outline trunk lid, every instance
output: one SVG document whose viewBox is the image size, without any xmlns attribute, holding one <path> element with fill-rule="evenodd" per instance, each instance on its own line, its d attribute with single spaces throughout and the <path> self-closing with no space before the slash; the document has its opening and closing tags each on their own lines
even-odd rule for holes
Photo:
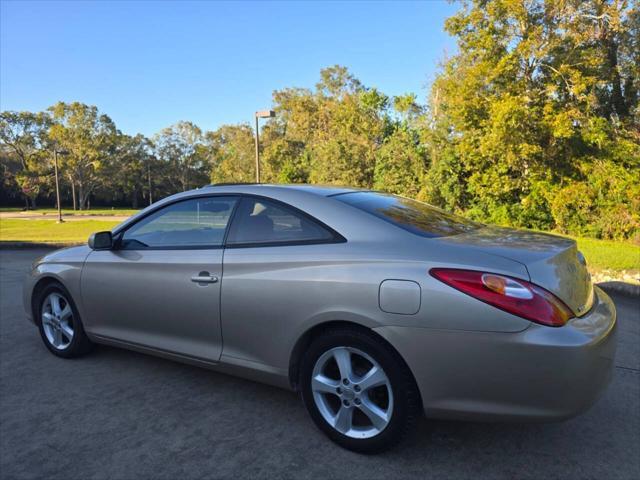
<svg viewBox="0 0 640 480">
<path fill-rule="evenodd" d="M 540 286 L 551 292 L 564 302 L 578 317 L 587 313 L 593 304 L 593 286 L 584 256 L 579 252 L 575 241 L 563 237 L 530 231 L 506 228 L 484 226 L 474 231 L 448 237 L 441 237 L 437 241 L 453 244 L 514 260 L 524 265 L 529 273 L 531 282 Z"/>
</svg>

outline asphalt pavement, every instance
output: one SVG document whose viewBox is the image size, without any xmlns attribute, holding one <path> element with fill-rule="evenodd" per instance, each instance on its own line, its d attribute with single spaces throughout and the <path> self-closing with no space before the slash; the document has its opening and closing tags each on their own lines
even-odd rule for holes
<svg viewBox="0 0 640 480">
<path fill-rule="evenodd" d="M 21 299 L 22 279 L 33 259 L 45 252 L 33 250 L 0 250 L 0 478 L 94 479 L 291 478 L 389 479 L 428 478 L 635 479 L 640 478 L 640 301 L 636 298 L 614 295 L 619 317 L 619 345 L 613 384 L 589 412 L 560 424 L 510 424 L 454 422 L 422 420 L 414 434 L 392 451 L 376 456 L 358 455 L 335 446 L 315 428 L 296 394 L 205 370 L 115 348 L 98 347 L 88 357 L 72 360 L 57 359 L 46 350 L 35 328 L 24 317 Z"/>
</svg>

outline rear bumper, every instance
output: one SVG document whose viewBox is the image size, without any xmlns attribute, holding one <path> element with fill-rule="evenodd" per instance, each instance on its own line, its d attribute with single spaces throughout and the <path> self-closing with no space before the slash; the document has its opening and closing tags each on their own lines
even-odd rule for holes
<svg viewBox="0 0 640 480">
<path fill-rule="evenodd" d="M 596 298 L 593 308 L 587 315 L 572 320 L 562 327 L 554 328 L 533 324 L 523 332 L 514 333 L 478 332 L 428 329 L 415 327 L 382 327 L 375 329 L 398 350 L 412 370 L 421 393 L 425 412 L 429 417 L 483 420 L 521 420 L 540 421 L 565 419 L 583 412 L 595 402 L 611 380 L 616 347 L 616 312 L 612 301 L 604 292 L 596 287 Z"/>
</svg>

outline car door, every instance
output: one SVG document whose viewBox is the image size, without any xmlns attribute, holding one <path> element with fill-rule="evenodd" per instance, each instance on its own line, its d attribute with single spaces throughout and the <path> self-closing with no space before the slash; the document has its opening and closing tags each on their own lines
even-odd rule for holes
<svg viewBox="0 0 640 480">
<path fill-rule="evenodd" d="M 82 300 L 86 315 L 86 328 L 89 333 L 110 339 L 208 361 L 219 361 L 222 347 L 220 320 L 220 287 L 222 279 L 222 247 L 228 223 L 237 201 L 236 197 L 222 196 L 203 196 L 175 202 L 161 208 L 138 221 L 117 236 L 115 248 L 107 251 L 92 251 L 86 260 L 81 277 Z"/>
<path fill-rule="evenodd" d="M 345 291 L 343 280 L 349 280 L 344 277 L 345 239 L 325 225 L 292 206 L 260 197 L 244 197 L 234 215 L 227 239 L 224 255 L 225 280 L 222 285 L 221 299 L 222 327 L 225 343 L 221 361 L 246 365 L 259 369 L 286 368 L 289 352 L 287 348 L 296 334 L 295 324 L 324 309 L 329 300 L 322 295 L 336 296 Z"/>
</svg>

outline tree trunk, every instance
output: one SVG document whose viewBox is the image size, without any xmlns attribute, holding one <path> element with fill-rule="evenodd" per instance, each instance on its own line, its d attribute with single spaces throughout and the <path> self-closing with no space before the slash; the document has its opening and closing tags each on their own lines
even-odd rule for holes
<svg viewBox="0 0 640 480">
<path fill-rule="evenodd" d="M 134 209 L 138 209 L 138 193 L 137 189 L 134 189 L 132 195 L 132 208 Z"/>
<path fill-rule="evenodd" d="M 79 191 L 78 195 L 79 209 L 82 210 L 86 210 L 90 209 L 90 201 L 91 189 L 85 190 L 84 185 L 78 185 L 78 189 Z"/>
<path fill-rule="evenodd" d="M 152 188 L 151 177 L 151 173 L 150 164 L 148 167 L 148 193 L 149 204 L 150 206 L 153 202 Z"/>
<path fill-rule="evenodd" d="M 78 184 L 78 209 L 80 210 L 84 210 L 86 202 L 88 195 L 85 195 L 84 186 L 81 181 Z"/>
<path fill-rule="evenodd" d="M 73 178 L 69 177 L 72 192 L 72 196 L 73 210 L 76 211 L 77 209 L 77 204 L 75 187 L 75 183 L 73 179 Z"/>
<path fill-rule="evenodd" d="M 75 185 L 76 184 L 72 183 L 72 193 L 73 209 L 74 211 L 77 210 L 77 201 L 75 189 Z"/>
<path fill-rule="evenodd" d="M 617 45 L 614 39 L 608 39 L 607 51 L 608 71 L 611 72 L 611 94 L 612 110 L 620 116 L 623 117 L 628 115 L 628 110 L 626 106 L 622 92 L 621 81 L 617 66 L 618 61 L 617 56 Z"/>
</svg>

